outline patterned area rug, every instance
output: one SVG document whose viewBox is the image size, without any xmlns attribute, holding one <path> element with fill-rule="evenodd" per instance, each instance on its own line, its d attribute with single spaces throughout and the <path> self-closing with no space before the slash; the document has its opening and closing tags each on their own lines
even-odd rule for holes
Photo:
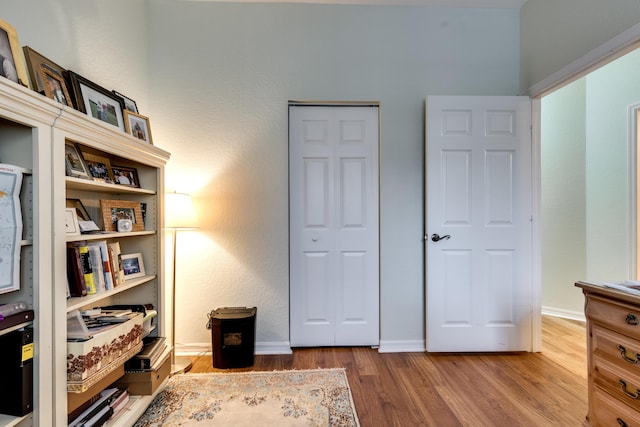
<svg viewBox="0 0 640 427">
<path fill-rule="evenodd" d="M 181 426 L 313 426 L 350 427 L 359 425 L 345 369 L 317 369 L 313 370 L 302 370 L 258 372 L 191 374 L 176 375 L 169 379 L 167 387 L 160 392 L 134 427 Z"/>
</svg>

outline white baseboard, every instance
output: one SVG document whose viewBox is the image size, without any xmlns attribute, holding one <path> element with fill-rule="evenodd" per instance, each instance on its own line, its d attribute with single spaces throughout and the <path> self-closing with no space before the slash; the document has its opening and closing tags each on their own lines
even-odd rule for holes
<svg viewBox="0 0 640 427">
<path fill-rule="evenodd" d="M 543 306 L 541 311 L 543 315 L 545 315 L 562 318 L 573 320 L 581 321 L 585 322 L 586 320 L 585 316 L 583 311 L 579 311 L 579 312 L 561 309 L 545 306 Z"/>
<path fill-rule="evenodd" d="M 425 352 L 426 345 L 424 340 L 381 340 L 378 350 L 379 353 L 392 353 L 415 352 Z"/>
<path fill-rule="evenodd" d="M 255 346 L 255 354 L 262 355 L 292 354 L 291 346 L 289 342 L 257 342 Z M 176 344 L 176 355 L 187 356 L 187 355 L 194 356 L 208 354 L 212 354 L 212 346 L 210 342 L 208 343 L 200 343 Z"/>
</svg>

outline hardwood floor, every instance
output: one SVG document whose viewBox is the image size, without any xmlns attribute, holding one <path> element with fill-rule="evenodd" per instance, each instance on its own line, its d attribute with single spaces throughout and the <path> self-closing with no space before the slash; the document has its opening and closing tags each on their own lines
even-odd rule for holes
<svg viewBox="0 0 640 427">
<path fill-rule="evenodd" d="M 252 370 L 274 370 L 342 367 L 346 369 L 361 426 L 519 426 L 581 426 L 587 412 L 587 378 L 585 325 L 580 322 L 543 316 L 543 349 L 541 353 L 461 354 L 398 353 L 382 354 L 371 348 L 315 348 L 295 349 L 292 355 L 257 355 L 251 368 L 227 370 L 213 368 L 210 355 L 193 357 L 194 365 L 190 372 L 222 372 Z"/>
</svg>

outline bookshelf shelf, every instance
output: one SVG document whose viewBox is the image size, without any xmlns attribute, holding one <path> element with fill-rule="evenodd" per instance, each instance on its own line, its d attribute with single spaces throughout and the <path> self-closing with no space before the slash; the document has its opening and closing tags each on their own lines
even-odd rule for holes
<svg viewBox="0 0 640 427">
<path fill-rule="evenodd" d="M 118 286 L 112 290 L 107 291 L 81 297 L 72 297 L 67 300 L 67 312 L 92 305 L 123 292 L 152 281 L 156 279 L 157 275 L 148 275 L 143 277 L 129 280 L 123 285 Z"/>
<path fill-rule="evenodd" d="M 72 190 L 87 191 L 98 191 L 110 194 L 132 194 L 153 195 L 157 193 L 155 191 L 142 188 L 129 187 L 122 185 L 89 181 L 89 180 L 71 177 L 66 177 L 65 179 L 67 188 Z"/>
<path fill-rule="evenodd" d="M 67 242 L 74 242 L 87 241 L 102 240 L 117 239 L 129 237 L 155 235 L 157 231 L 140 231 L 138 232 L 107 232 L 91 234 L 85 234 L 77 236 L 67 236 L 66 239 Z"/>
</svg>

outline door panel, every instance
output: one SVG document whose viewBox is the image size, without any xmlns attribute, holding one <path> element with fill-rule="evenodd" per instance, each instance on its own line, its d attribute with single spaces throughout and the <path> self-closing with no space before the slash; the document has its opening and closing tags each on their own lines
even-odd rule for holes
<svg viewBox="0 0 640 427">
<path fill-rule="evenodd" d="M 378 153 L 378 108 L 370 106 L 309 106 L 291 105 L 290 110 L 290 327 L 291 346 L 377 345 L 379 341 Z"/>
<path fill-rule="evenodd" d="M 532 296 L 531 259 L 532 232 L 531 215 L 531 103 L 527 97 L 438 97 L 427 98 L 427 135 L 426 162 L 427 168 L 426 223 L 427 237 L 435 233 L 449 238 L 436 241 L 426 240 L 427 272 L 427 351 L 518 351 L 531 349 Z"/>
</svg>

